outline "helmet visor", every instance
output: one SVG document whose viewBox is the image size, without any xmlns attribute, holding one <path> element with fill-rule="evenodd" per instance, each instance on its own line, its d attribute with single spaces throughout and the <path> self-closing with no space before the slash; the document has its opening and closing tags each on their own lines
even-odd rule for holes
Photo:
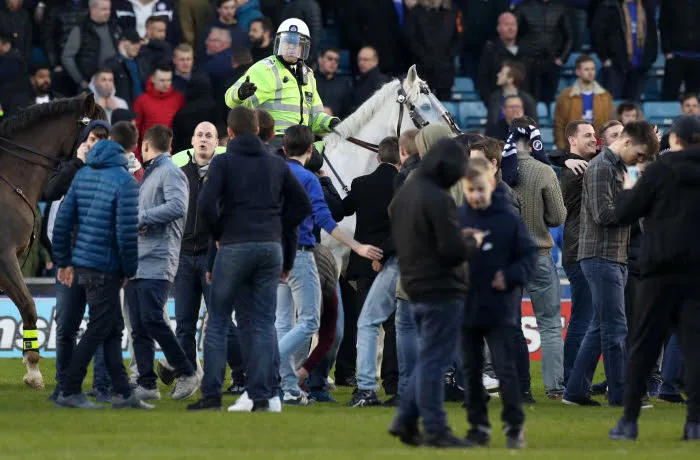
<svg viewBox="0 0 700 460">
<path fill-rule="evenodd" d="M 286 60 L 291 62 L 300 59 L 305 60 L 308 58 L 310 50 L 310 38 L 297 32 L 282 32 L 276 35 L 274 46 L 274 55 L 281 56 Z"/>
</svg>

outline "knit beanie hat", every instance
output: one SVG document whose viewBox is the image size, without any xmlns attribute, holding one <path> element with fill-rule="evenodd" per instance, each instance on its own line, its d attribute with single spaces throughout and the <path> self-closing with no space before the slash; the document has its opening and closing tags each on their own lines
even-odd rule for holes
<svg viewBox="0 0 700 460">
<path fill-rule="evenodd" d="M 441 139 L 455 137 L 449 126 L 441 123 L 436 123 L 434 124 L 430 124 L 422 128 L 416 136 L 415 140 L 419 155 L 422 158 L 425 154 L 437 141 Z"/>
<path fill-rule="evenodd" d="M 102 127 L 109 133 L 110 129 L 110 125 L 107 121 L 101 120 L 93 120 L 83 129 L 80 135 L 78 140 L 79 140 L 78 144 L 81 144 L 87 140 L 91 131 L 97 127 Z"/>
</svg>

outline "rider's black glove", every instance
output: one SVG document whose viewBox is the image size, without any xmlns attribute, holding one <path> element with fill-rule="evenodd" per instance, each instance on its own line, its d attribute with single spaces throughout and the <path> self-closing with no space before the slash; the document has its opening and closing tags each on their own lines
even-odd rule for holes
<svg viewBox="0 0 700 460">
<path fill-rule="evenodd" d="M 329 127 L 332 131 L 341 121 L 339 118 L 335 117 L 331 119 L 331 120 L 329 123 Z"/>
<path fill-rule="evenodd" d="M 245 81 L 239 88 L 238 91 L 238 98 L 242 101 L 252 96 L 256 92 L 257 88 L 255 84 L 250 82 L 250 78 L 248 75 Z"/>
</svg>

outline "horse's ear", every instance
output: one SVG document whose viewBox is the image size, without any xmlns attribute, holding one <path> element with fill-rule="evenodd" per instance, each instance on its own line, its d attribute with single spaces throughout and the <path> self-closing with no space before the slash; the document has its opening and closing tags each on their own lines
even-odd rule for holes
<svg viewBox="0 0 700 460">
<path fill-rule="evenodd" d="M 406 79 L 406 86 L 411 88 L 418 78 L 418 73 L 417 75 L 416 65 L 414 64 L 409 68 Z"/>
<path fill-rule="evenodd" d="M 85 97 L 84 101 L 83 102 L 83 109 L 85 114 L 91 114 L 94 112 L 95 108 L 95 101 L 94 94 L 92 93 L 88 93 Z"/>
</svg>

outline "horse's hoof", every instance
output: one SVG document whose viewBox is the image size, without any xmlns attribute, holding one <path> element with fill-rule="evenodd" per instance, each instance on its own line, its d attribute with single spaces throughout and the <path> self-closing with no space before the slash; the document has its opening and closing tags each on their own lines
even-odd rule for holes
<svg viewBox="0 0 700 460">
<path fill-rule="evenodd" d="M 23 380 L 26 385 L 31 388 L 40 389 L 44 389 L 45 387 L 44 381 L 43 377 L 41 373 L 37 371 L 31 371 L 24 374 Z"/>
</svg>

